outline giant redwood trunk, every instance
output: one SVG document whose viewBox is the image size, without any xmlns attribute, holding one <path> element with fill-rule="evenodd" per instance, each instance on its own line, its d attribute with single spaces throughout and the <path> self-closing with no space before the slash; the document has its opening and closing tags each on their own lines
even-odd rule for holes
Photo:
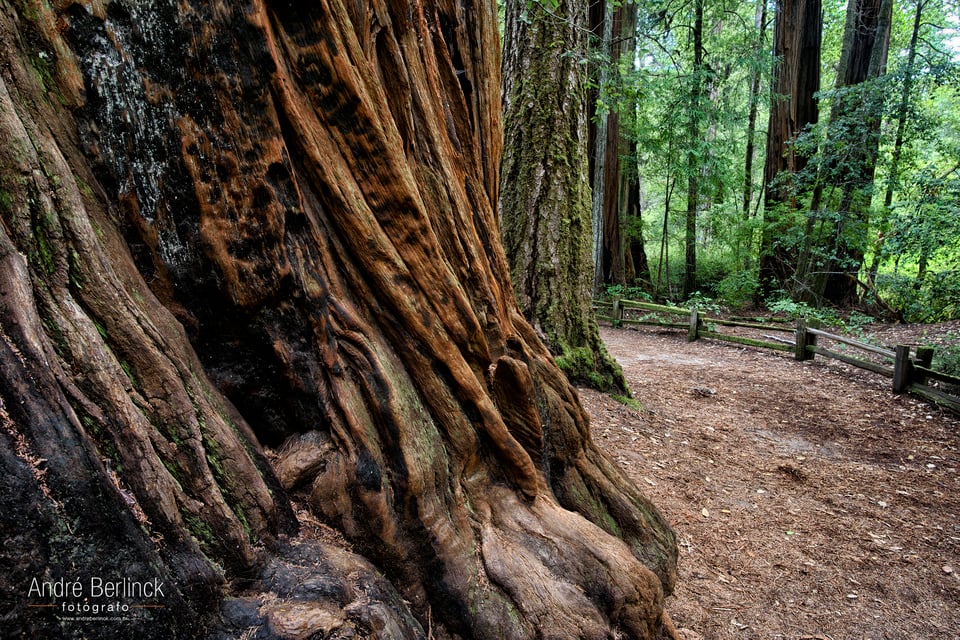
<svg viewBox="0 0 960 640">
<path fill-rule="evenodd" d="M 79 3 L 2 0 L 0 84 L 0 302 L 0 524 L 4 633 L 16 637 L 237 637 L 546 638 L 655 637 L 673 632 L 662 601 L 675 580 L 676 540 L 659 513 L 596 448 L 577 396 L 515 304 L 495 218 L 500 150 L 498 42 L 495 7 L 435 0 L 407 3 L 133 1 Z M 99 604 L 94 581 L 161 586 L 114 597 L 129 609 L 103 620 L 67 606 Z"/>
<path fill-rule="evenodd" d="M 790 238 L 802 194 L 798 194 L 793 177 L 806 167 L 807 157 L 797 152 L 794 143 L 803 130 L 818 121 L 819 111 L 815 96 L 820 88 L 820 59 L 822 36 L 822 13 L 820 0 L 780 0 L 776 3 L 774 49 L 776 60 L 768 126 L 764 172 L 764 222 L 759 263 L 761 288 L 764 295 L 781 288 L 788 288 L 797 269 L 799 256 L 795 243 Z"/>
</svg>

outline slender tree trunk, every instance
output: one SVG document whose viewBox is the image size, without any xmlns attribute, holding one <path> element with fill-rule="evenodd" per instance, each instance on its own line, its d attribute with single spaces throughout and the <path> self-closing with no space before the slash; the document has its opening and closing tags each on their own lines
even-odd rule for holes
<svg viewBox="0 0 960 640">
<path fill-rule="evenodd" d="M 701 155 L 698 151 L 701 145 L 702 125 L 702 116 L 700 112 L 704 97 L 705 76 L 703 42 L 703 20 L 704 4 L 703 0 L 694 0 L 694 20 L 692 32 L 693 62 L 692 73 L 692 83 L 688 130 L 687 175 L 687 202 L 684 239 L 685 251 L 685 264 L 683 288 L 683 295 L 689 298 L 697 289 L 697 270 L 696 247 L 697 220 L 700 204 L 700 180 L 701 170 L 700 161 Z"/>
<path fill-rule="evenodd" d="M 776 5 L 774 42 L 775 68 L 768 127 L 764 173 L 764 224 L 761 241 L 760 262 L 761 295 L 765 296 L 775 289 L 787 287 L 797 268 L 797 248 L 788 241 L 791 229 L 796 223 L 797 195 L 790 177 L 803 170 L 808 159 L 795 151 L 794 142 L 804 128 L 818 121 L 818 107 L 814 96 L 820 86 L 820 56 L 822 32 L 821 0 L 781 0 Z"/>
<path fill-rule="evenodd" d="M 663 288 L 665 283 L 668 296 L 672 295 L 670 283 L 669 254 L 669 217 L 675 180 L 668 175 L 665 189 L 664 208 L 661 230 L 660 256 L 658 268 L 658 292 Z"/>
<path fill-rule="evenodd" d="M 593 315 L 590 253 L 591 203 L 587 159 L 586 65 L 579 63 L 587 56 L 586 2 L 573 0 L 550 12 L 523 2 L 509 2 L 506 9 L 503 81 L 505 136 L 500 203 L 502 235 L 521 312 L 545 338 L 561 367 L 574 381 L 630 395 L 622 371 L 604 347 Z M 619 236 L 619 226 L 604 225 L 604 237 Z"/>
<path fill-rule="evenodd" d="M 605 235 L 606 243 L 605 247 L 607 282 L 614 284 L 627 284 L 626 265 L 630 241 L 625 232 L 628 221 L 629 193 L 638 178 L 634 141 L 629 139 L 624 129 L 624 123 L 632 121 L 635 105 L 619 103 L 615 114 L 610 114 L 613 119 L 607 128 L 608 144 L 607 180 L 609 185 L 605 190 L 606 201 L 604 213 L 605 227 L 611 231 Z M 626 65 L 632 69 L 636 43 L 635 38 L 638 19 L 638 8 L 635 2 L 626 2 L 616 7 L 614 14 L 614 29 L 615 39 L 610 48 L 610 59 L 615 66 L 617 86 L 624 84 L 623 69 Z"/>
<path fill-rule="evenodd" d="M 762 74 L 758 61 L 754 61 L 755 66 L 751 75 L 748 118 L 744 156 L 744 179 L 742 209 L 742 216 L 744 223 L 748 222 L 752 216 L 751 208 L 754 194 L 754 158 L 756 154 L 756 134 Z M 759 0 L 757 4 L 755 19 L 755 27 L 756 37 L 753 47 L 754 56 L 758 59 L 763 48 L 766 35 L 767 11 L 767 1 Z M 751 247 L 753 242 L 748 242 L 748 246 L 744 252 L 743 265 L 745 269 L 749 269 L 752 255 Z"/>
<path fill-rule="evenodd" d="M 742 211 L 744 220 L 748 220 L 751 216 L 751 206 L 753 199 L 754 182 L 753 177 L 753 164 L 755 153 L 756 128 L 759 106 L 760 85 L 762 77 L 760 66 L 756 64 L 751 75 L 748 118 L 744 159 L 744 181 Z M 758 57 L 762 49 L 766 31 L 766 20 L 767 2 L 758 0 L 755 18 L 756 39 L 753 48 L 754 55 Z"/>
<path fill-rule="evenodd" d="M 612 169 L 606 166 L 611 157 L 608 151 L 610 118 L 610 107 L 602 105 L 600 99 L 612 82 L 613 70 L 609 63 L 601 63 L 596 73 L 598 86 L 588 93 L 588 103 L 597 106 L 598 112 L 590 119 L 588 127 L 589 173 L 592 190 L 592 207 L 594 274 L 594 293 L 605 283 L 604 250 L 609 242 L 605 235 L 607 230 L 605 216 L 608 182 L 607 177 Z M 596 36 L 600 44 L 600 50 L 606 55 L 611 50 L 614 35 L 614 8 L 604 2 L 597 2 L 589 5 L 589 24 L 591 32 Z"/>
<path fill-rule="evenodd" d="M 926 277 L 928 266 L 928 253 L 925 248 L 921 253 L 918 262 L 917 274 L 913 285 L 914 291 L 920 291 Z"/>
<path fill-rule="evenodd" d="M 884 245 L 890 224 L 890 211 L 894 193 L 898 186 L 902 154 L 905 141 L 905 134 L 913 84 L 913 76 L 923 12 L 926 5 L 922 0 L 918 0 L 915 10 L 907 58 L 903 72 L 902 87 L 899 103 L 897 109 L 897 125 L 883 201 L 882 217 L 874 244 L 872 258 L 868 273 L 869 283 L 874 283 L 882 256 Z"/>
<path fill-rule="evenodd" d="M 630 282 L 638 284 L 648 291 L 652 293 L 652 282 L 649 264 L 645 249 L 642 231 L 642 209 L 640 176 L 636 175 L 626 183 L 627 193 L 624 199 L 626 206 L 626 213 L 625 217 L 629 222 L 630 233 L 627 240 L 629 263 L 632 273 Z"/>
<path fill-rule="evenodd" d="M 496 219 L 501 148 L 499 52 L 495 5 L 426 0 L 416 3 L 116 1 L 110 3 L 5 5 L 1 14 L 0 147 L 0 461 L 6 484 L 0 502 L 5 632 L 13 637 L 136 638 L 204 637 L 216 624 L 218 637 L 237 637 L 254 625 L 283 637 L 524 638 L 654 637 L 672 634 L 662 601 L 676 579 L 676 538 L 660 514 L 591 442 L 588 420 L 572 388 L 516 305 Z M 61 623 L 48 598 L 27 599 L 32 579 L 95 578 L 163 581 L 164 595 L 123 621 Z M 295 516 L 339 531 L 356 553 L 324 543 L 305 526 L 297 538 Z"/>
</svg>

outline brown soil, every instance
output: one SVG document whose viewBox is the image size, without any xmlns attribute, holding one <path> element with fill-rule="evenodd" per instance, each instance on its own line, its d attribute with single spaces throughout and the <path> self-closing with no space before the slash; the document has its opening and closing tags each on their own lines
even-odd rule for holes
<svg viewBox="0 0 960 640">
<path fill-rule="evenodd" d="M 639 412 L 595 391 L 581 389 L 581 398 L 592 417 L 594 437 L 663 511 L 677 531 L 680 548 L 680 581 L 667 606 L 684 639 L 960 639 L 960 419 L 918 399 L 890 393 L 890 379 L 820 358 L 800 364 L 791 355 L 706 340 L 687 344 L 686 333 L 602 328 L 601 332 L 611 352 L 620 362 L 643 410 Z M 919 340 L 915 330 L 900 327 L 881 331 L 884 341 L 910 343 Z"/>
</svg>

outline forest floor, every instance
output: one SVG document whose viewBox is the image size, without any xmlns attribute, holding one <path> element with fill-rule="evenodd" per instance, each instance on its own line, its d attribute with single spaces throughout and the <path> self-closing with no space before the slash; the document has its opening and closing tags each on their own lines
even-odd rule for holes
<svg viewBox="0 0 960 640">
<path fill-rule="evenodd" d="M 888 378 L 822 358 L 800 363 L 787 354 L 707 340 L 686 343 L 686 332 L 602 328 L 609 351 L 619 360 L 642 410 L 633 409 L 593 390 L 580 389 L 581 400 L 591 415 L 594 438 L 663 512 L 677 532 L 680 551 L 678 585 L 666 605 L 684 640 L 751 638 L 804 640 L 881 639 L 960 639 L 960 418 L 913 396 L 892 394 Z M 882 344 L 912 344 L 955 338 L 960 323 L 937 326 L 884 326 L 872 331 Z"/>
</svg>

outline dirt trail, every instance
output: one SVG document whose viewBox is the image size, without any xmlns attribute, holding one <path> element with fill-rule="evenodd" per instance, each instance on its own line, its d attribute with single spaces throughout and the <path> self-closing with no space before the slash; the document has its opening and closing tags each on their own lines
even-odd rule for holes
<svg viewBox="0 0 960 640">
<path fill-rule="evenodd" d="M 612 354 L 621 362 L 635 395 L 646 407 L 640 413 L 598 393 L 581 389 L 581 398 L 592 417 L 594 437 L 665 513 L 678 532 L 681 553 L 679 586 L 667 605 L 685 639 L 960 639 L 960 420 L 918 399 L 891 394 L 886 378 L 822 360 L 798 364 L 791 356 L 705 340 L 688 344 L 683 333 L 602 328 L 602 334 Z"/>
</svg>

